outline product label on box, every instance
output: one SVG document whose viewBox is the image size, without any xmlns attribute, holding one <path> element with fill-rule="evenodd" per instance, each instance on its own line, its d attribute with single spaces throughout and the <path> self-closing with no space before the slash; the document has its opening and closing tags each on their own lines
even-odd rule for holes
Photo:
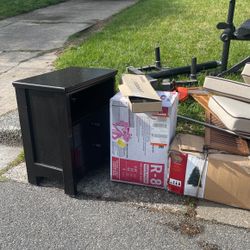
<svg viewBox="0 0 250 250">
<path fill-rule="evenodd" d="M 163 164 L 150 163 L 146 162 L 130 160 L 122 159 L 114 157 L 112 157 L 112 168 L 111 179 L 114 180 L 130 183 L 142 185 L 151 186 L 159 188 L 164 188 L 165 169 L 165 165 Z"/>
<path fill-rule="evenodd" d="M 152 117 L 151 120 L 151 134 L 150 143 L 153 144 L 163 145 L 167 145 L 169 140 L 169 129 L 168 122 L 166 117 Z"/>
<path fill-rule="evenodd" d="M 169 164 L 169 169 L 167 185 L 168 190 L 175 193 L 181 194 L 183 195 L 184 193 L 185 177 L 187 162 L 188 155 L 178 152 L 172 152 L 170 153 Z"/>
<path fill-rule="evenodd" d="M 185 182 L 184 195 L 192 196 L 202 198 L 204 197 L 205 183 L 207 169 L 208 161 L 192 155 L 188 155 L 187 167 L 186 169 Z"/>
<path fill-rule="evenodd" d="M 170 155 L 169 174 L 168 178 L 167 185 L 168 190 L 182 195 L 187 195 L 202 198 L 204 197 L 205 182 L 208 162 L 206 160 L 194 155 L 177 152 L 171 152 Z"/>
</svg>

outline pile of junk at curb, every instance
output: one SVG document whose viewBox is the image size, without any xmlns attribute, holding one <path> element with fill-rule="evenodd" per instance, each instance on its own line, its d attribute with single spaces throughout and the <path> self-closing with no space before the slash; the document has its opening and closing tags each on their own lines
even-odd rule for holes
<svg viewBox="0 0 250 250">
<path fill-rule="evenodd" d="M 196 197 L 232 206 L 250 210 L 250 55 L 227 70 L 230 41 L 250 41 L 250 19 L 247 20 L 236 30 L 233 21 L 235 1 L 230 1 L 227 22 L 218 23 L 217 28 L 223 30 L 221 37 L 223 48 L 221 61 L 210 61 L 198 64 L 196 57 L 192 58 L 190 65 L 176 68 L 162 67 L 159 45 L 155 49 L 155 64 L 137 68 L 132 66 L 128 67 L 126 73 L 121 76 L 118 93 L 115 93 L 115 78 L 118 70 L 72 67 L 13 82 L 16 94 L 29 184 L 39 185 L 42 178 L 54 178 L 62 180 L 66 194 L 74 196 L 77 192 L 77 181 L 90 170 L 103 164 L 107 159 L 110 163 L 110 177 L 112 181 L 164 189 L 176 194 Z M 180 102 L 189 102 L 192 97 L 204 111 L 206 118 L 202 121 L 189 116 L 177 114 Z M 193 135 L 193 130 L 177 134 L 176 129 L 182 122 L 184 126 L 198 124 L 202 126 L 204 136 Z M 227 76 L 242 69 L 241 80 L 229 80 Z M 199 76 L 199 82 L 196 75 L 203 70 L 205 74 Z M 208 71 L 220 67 L 218 72 Z"/>
<path fill-rule="evenodd" d="M 206 76 L 203 85 L 199 87 L 189 86 L 195 81 L 194 79 L 187 81 L 189 85 L 185 86 L 184 81 L 179 82 L 166 80 L 155 82 L 146 74 L 126 74 L 122 75 L 118 93 L 110 99 L 110 135 L 111 139 L 110 152 L 110 175 L 112 181 L 141 185 L 164 189 L 177 194 L 191 196 L 245 209 L 250 209 L 250 154 L 249 148 L 250 144 L 250 63 L 246 63 L 242 73 L 243 82 L 239 82 L 216 76 Z M 190 95 L 205 111 L 205 121 L 199 121 L 189 117 L 177 115 L 178 104 L 187 100 Z M 187 123 L 197 123 L 204 126 L 204 137 L 176 132 L 177 120 L 183 120 Z"/>
<path fill-rule="evenodd" d="M 105 160 L 110 162 L 110 177 L 112 181 L 158 188 L 180 195 L 191 196 L 249 210 L 250 208 L 250 63 L 246 63 L 242 72 L 242 82 L 216 76 L 206 76 L 203 82 L 196 80 L 197 65 L 193 59 L 190 77 L 186 80 L 175 80 L 171 78 L 156 78 L 155 74 L 169 73 L 169 69 L 153 70 L 151 75 L 142 71 L 146 68 L 141 69 L 129 67 L 126 73 L 121 76 L 118 93 L 115 93 L 115 80 L 116 70 L 72 67 L 13 82 L 16 92 L 28 178 L 29 183 L 39 185 L 43 178 L 55 178 L 63 181 L 65 193 L 73 196 L 77 194 L 77 184 L 88 171 L 105 164 Z M 205 111 L 205 121 L 195 120 L 189 116 L 177 114 L 180 102 L 189 102 L 192 97 Z M 186 134 L 175 131 L 177 127 L 195 124 L 202 125 L 204 137 L 193 135 L 193 130 L 188 130 Z M 186 72 L 185 66 L 182 71 Z"/>
</svg>

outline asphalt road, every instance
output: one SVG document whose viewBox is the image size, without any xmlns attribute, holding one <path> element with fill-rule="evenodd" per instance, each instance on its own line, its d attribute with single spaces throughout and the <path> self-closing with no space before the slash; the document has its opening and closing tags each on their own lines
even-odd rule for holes
<svg viewBox="0 0 250 250">
<path fill-rule="evenodd" d="M 61 189 L 31 186 L 32 185 L 13 182 L 0 182 L 0 248 L 5 250 L 10 249 L 86 249 L 204 249 L 208 250 L 215 249 L 250 249 L 250 230 L 189 218 L 182 214 L 158 211 L 153 209 L 147 209 L 129 202 L 115 202 L 98 200 L 90 197 L 86 198 L 80 196 L 76 199 L 68 197 Z"/>
</svg>

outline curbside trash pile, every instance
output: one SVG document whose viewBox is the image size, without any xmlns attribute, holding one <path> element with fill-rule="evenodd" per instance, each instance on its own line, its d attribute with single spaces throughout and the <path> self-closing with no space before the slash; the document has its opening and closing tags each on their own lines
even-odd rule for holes
<svg viewBox="0 0 250 250">
<path fill-rule="evenodd" d="M 55 178 L 63 181 L 65 193 L 74 196 L 77 192 L 77 181 L 89 171 L 103 163 L 106 159 L 110 159 L 110 177 L 111 181 L 147 186 L 167 190 L 173 193 L 201 198 L 245 209 L 250 209 L 250 74 L 250 62 L 243 69 L 242 76 L 245 82 L 238 82 L 214 76 L 205 77 L 203 88 L 191 87 L 176 87 L 178 83 L 164 82 L 172 88 L 162 90 L 157 87 L 158 80 L 152 78 L 145 74 L 123 74 L 119 88 L 120 92 L 115 94 L 114 89 L 116 70 L 72 67 L 13 82 L 16 92 L 24 148 L 28 177 L 30 184 L 39 185 L 42 178 Z M 179 102 L 186 100 L 189 95 L 205 109 L 205 123 L 177 114 Z M 188 122 L 195 122 L 205 126 L 205 137 L 187 134 L 176 134 L 177 118 L 184 119 Z"/>
<path fill-rule="evenodd" d="M 206 77 L 203 88 L 196 92 L 192 90 L 190 94 L 205 110 L 206 118 L 205 137 L 186 134 L 175 134 L 177 122 L 178 92 L 174 91 L 155 91 L 145 75 L 132 75 L 126 74 L 122 76 L 122 80 L 119 86 L 120 91 L 110 101 L 110 172 L 111 180 L 115 181 L 161 188 L 180 195 L 187 195 L 245 209 L 250 209 L 250 122 L 250 64 L 246 64 L 242 74 L 245 83 L 210 76 Z M 159 100 L 161 100 L 161 109 L 159 112 Z"/>
</svg>

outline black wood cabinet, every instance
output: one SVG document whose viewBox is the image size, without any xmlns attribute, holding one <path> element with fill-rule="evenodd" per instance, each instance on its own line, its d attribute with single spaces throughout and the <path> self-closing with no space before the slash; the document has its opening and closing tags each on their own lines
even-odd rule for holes
<svg viewBox="0 0 250 250">
<path fill-rule="evenodd" d="M 109 154 L 109 100 L 114 94 L 114 87 L 116 71 L 108 69 L 101 69 L 72 67 L 13 82 L 15 88 L 23 141 L 27 170 L 29 182 L 38 186 L 39 181 L 42 177 L 55 178 L 62 178 L 64 185 L 65 193 L 71 195 L 75 195 L 77 191 L 76 188 L 77 180 L 84 174 L 86 170 L 102 163 Z"/>
</svg>

